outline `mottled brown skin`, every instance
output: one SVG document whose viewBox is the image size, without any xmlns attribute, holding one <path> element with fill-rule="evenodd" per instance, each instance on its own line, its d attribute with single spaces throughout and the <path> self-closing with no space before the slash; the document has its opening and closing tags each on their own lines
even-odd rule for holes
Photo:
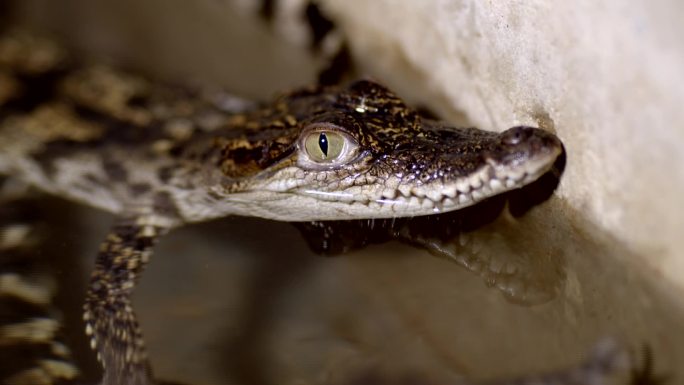
<svg viewBox="0 0 684 385">
<path fill-rule="evenodd" d="M 152 249 L 158 238 L 166 229 L 150 225 L 122 221 L 113 228 L 100 248 L 86 298 L 84 318 L 88 328 L 87 333 L 94 336 L 93 340 L 94 347 L 98 352 L 98 357 L 105 367 L 102 384 L 144 384 L 153 382 L 141 331 L 137 322 L 130 299 L 134 285 L 149 259 Z"/>
<path fill-rule="evenodd" d="M 245 165 L 254 164 L 254 168 L 248 167 L 240 177 L 266 169 L 293 152 L 295 141 L 300 135 L 302 128 L 314 123 L 331 124 L 342 128 L 356 139 L 363 150 L 363 158 L 371 175 L 384 179 L 388 175 L 402 174 L 425 183 L 437 179 L 446 179 L 468 175 L 482 165 L 486 155 L 498 157 L 513 157 L 517 155 L 506 143 L 516 140 L 525 140 L 524 136 L 537 136 L 540 143 L 527 143 L 528 146 L 556 145 L 557 138 L 540 130 L 520 127 L 502 134 L 471 128 L 455 129 L 445 123 L 424 118 L 390 91 L 378 84 L 370 81 L 357 81 L 346 89 L 319 87 L 294 92 L 283 96 L 271 107 L 246 118 L 254 123 L 254 131 L 244 131 L 245 141 L 238 147 L 223 146 L 221 163 L 237 164 L 239 170 Z M 365 106 L 364 112 L 356 111 L 359 105 Z"/>
<path fill-rule="evenodd" d="M 47 254 L 36 251 L 46 246 L 49 230 L 37 210 L 39 196 L 28 194 L 0 176 L 0 383 L 11 385 L 56 385 L 73 383 L 80 371 L 73 363 L 70 350 L 63 340 L 59 311 L 53 302 L 56 292 L 53 266 Z"/>
<path fill-rule="evenodd" d="M 219 92 L 199 91 L 159 84 L 103 66 L 76 64 L 53 42 L 21 33 L 0 38 L 0 81 L 9 85 L 0 96 L 0 173 L 19 177 L 43 190 L 113 212 L 119 217 L 98 253 L 85 304 L 86 329 L 104 367 L 103 385 L 142 385 L 154 383 L 140 330 L 130 303 L 131 294 L 160 236 L 183 224 L 232 214 L 261 216 L 275 219 L 296 221 L 407 216 L 451 210 L 461 207 L 445 196 L 431 197 L 432 187 L 469 179 L 485 167 L 487 178 L 499 178 L 500 174 L 543 157 L 543 167 L 535 165 L 533 179 L 563 151 L 557 137 L 536 128 L 516 127 L 501 134 L 478 130 L 457 128 L 423 118 L 387 89 L 370 81 L 359 81 L 346 88 L 314 87 L 287 93 L 265 106 L 235 108 L 227 96 Z M 358 148 L 343 164 L 311 164 L 302 153 L 301 136 L 322 127 L 338 130 L 354 141 Z M 341 195 L 327 198 L 306 196 L 311 189 L 328 194 L 341 192 L 352 196 L 352 202 L 338 202 Z M 471 196 L 462 205 L 470 205 L 498 192 L 490 190 Z M 516 188 L 530 181 L 513 174 L 509 188 Z"/>
</svg>

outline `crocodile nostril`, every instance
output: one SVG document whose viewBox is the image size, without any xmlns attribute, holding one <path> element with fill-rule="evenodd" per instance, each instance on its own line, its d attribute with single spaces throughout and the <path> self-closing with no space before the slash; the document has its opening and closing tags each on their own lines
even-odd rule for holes
<svg viewBox="0 0 684 385">
<path fill-rule="evenodd" d="M 521 126 L 519 127 L 515 127 L 511 128 L 504 132 L 502 140 L 504 144 L 511 145 L 516 145 L 520 143 L 529 137 L 531 133 L 532 129 L 528 127 Z"/>
</svg>

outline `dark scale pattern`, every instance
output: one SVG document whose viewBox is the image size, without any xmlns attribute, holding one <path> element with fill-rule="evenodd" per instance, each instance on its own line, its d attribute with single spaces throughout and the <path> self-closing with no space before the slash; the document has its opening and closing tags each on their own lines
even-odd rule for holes
<svg viewBox="0 0 684 385">
<path fill-rule="evenodd" d="M 117 385 L 125 383 L 131 385 L 149 384 L 152 377 L 141 332 L 131 305 L 130 296 L 135 285 L 149 259 L 152 249 L 158 238 L 166 230 L 150 225 L 139 225 L 132 221 L 118 224 L 112 230 L 100 248 L 86 298 L 84 318 L 87 326 L 87 332 L 91 337 L 91 343 L 98 353 L 98 358 L 105 368 L 102 385 Z"/>
<path fill-rule="evenodd" d="M 236 194 L 263 181 L 283 183 L 308 179 L 322 182 L 320 188 L 351 178 L 353 186 L 381 190 L 390 176 L 410 181 L 413 188 L 432 181 L 448 181 L 468 175 L 487 162 L 521 162 L 542 149 L 558 154 L 561 144 L 557 137 L 537 129 L 519 126 L 502 134 L 454 127 L 422 117 L 386 88 L 372 81 L 358 81 L 346 87 L 310 87 L 287 93 L 260 108 L 237 114 L 222 108 L 220 103 L 205 93 L 165 85 L 102 66 L 82 66 L 64 59 L 63 53 L 46 42 L 26 35 L 0 38 L 0 44 L 17 44 L 22 48 L 9 57 L 0 56 L 0 70 L 8 84 L 18 84 L 0 103 L 0 140 L 0 170 L 34 182 L 38 188 L 114 212 L 120 218 L 100 248 L 88 290 L 84 315 L 93 344 L 104 367 L 103 385 L 143 385 L 153 383 L 142 335 L 129 299 L 158 238 L 171 228 L 188 222 L 210 219 Z M 298 168 L 301 138 L 311 127 L 326 126 L 352 138 L 358 145 L 358 153 L 346 163 L 324 170 Z M 322 251 L 335 252 L 337 241 L 354 242 L 353 233 L 310 222 L 324 243 Z M 401 228 L 376 232 L 387 239 L 399 236 L 409 241 L 415 228 L 408 222 L 401 221 Z M 574 384 L 576 377 L 556 377 L 551 381 L 539 380 L 539 384 Z M 270 16 L 277 8 L 272 1 L 264 2 L 264 16 Z M 186 215 L 178 201 L 187 205 L 200 205 L 200 209 Z M 12 314 L 31 314 L 35 309 L 12 306 Z M 356 244 L 375 242 L 369 237 Z M 330 28 L 323 26 L 320 39 Z M 288 170 L 290 174 L 278 175 L 279 170 Z M 324 206 L 323 200 L 310 207 Z M 65 162 L 70 169 L 57 167 Z"/>
<path fill-rule="evenodd" d="M 311 124 L 323 124 L 338 128 L 352 137 L 359 143 L 363 157 L 349 167 L 340 169 L 338 175 L 368 173 L 381 179 L 397 175 L 420 184 L 438 180 L 447 181 L 469 175 L 490 160 L 504 163 L 544 149 L 561 146 L 556 137 L 539 129 L 518 127 L 501 134 L 472 128 L 456 128 L 439 121 L 424 118 L 385 87 L 371 81 L 362 80 L 352 83 L 348 88 L 320 87 L 300 90 L 281 96 L 271 108 L 256 111 L 246 116 L 246 120 L 254 124 L 247 131 L 230 125 L 225 130 L 216 132 L 215 147 L 211 151 L 219 157 L 218 162 L 226 175 L 232 178 L 244 178 L 258 173 L 287 158 L 296 156 L 297 141 L 304 129 Z M 507 142 L 509 135 L 522 135 L 524 139 L 513 145 Z M 208 158 L 216 157 L 205 151 L 203 155 Z M 243 134 L 236 139 L 235 132 Z M 242 126 L 244 120 L 237 120 Z"/>
<path fill-rule="evenodd" d="M 50 264 L 41 250 L 45 243 L 47 229 L 37 211 L 35 197 L 9 197 L 3 194 L 2 179 L 0 177 L 0 383 L 15 385 L 55 385 L 68 384 L 80 374 L 71 360 L 71 353 L 63 340 L 60 314 L 52 302 L 56 293 Z"/>
</svg>

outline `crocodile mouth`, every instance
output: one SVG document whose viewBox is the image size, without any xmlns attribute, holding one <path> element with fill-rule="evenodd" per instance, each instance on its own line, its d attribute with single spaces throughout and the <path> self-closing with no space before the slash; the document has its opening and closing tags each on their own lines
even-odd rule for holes
<svg viewBox="0 0 684 385">
<path fill-rule="evenodd" d="M 366 186 L 353 186 L 342 191 L 324 191 L 308 188 L 296 189 L 296 195 L 311 197 L 320 202 L 337 203 L 336 216 L 356 217 L 365 211 L 367 215 L 372 214 L 374 218 L 431 215 L 462 209 L 494 196 L 523 187 L 533 182 L 552 169 L 556 160 L 562 153 L 562 146 L 529 159 L 520 164 L 505 165 L 492 161 L 485 163 L 475 171 L 466 176 L 459 177 L 449 181 L 435 181 L 426 183 L 404 182 L 399 176 L 391 176 L 380 183 L 376 180 L 375 185 L 383 186 L 382 190 Z"/>
<path fill-rule="evenodd" d="M 547 147 L 533 155 L 526 157 L 524 162 L 505 162 L 493 159 L 482 160 L 482 165 L 469 174 L 445 180 L 435 180 L 424 183 L 405 175 L 393 175 L 383 179 L 375 178 L 368 180 L 368 184 L 352 186 L 338 191 L 334 191 L 303 187 L 295 189 L 295 195 L 313 197 L 322 203 L 336 202 L 342 205 L 351 206 L 349 210 L 339 209 L 340 213 L 346 211 L 353 217 L 366 208 L 375 218 L 384 217 L 414 216 L 435 214 L 457 210 L 477 203 L 493 196 L 523 187 L 533 182 L 552 169 L 555 162 L 564 151 L 560 145 Z"/>
<path fill-rule="evenodd" d="M 554 135 L 536 127 L 516 126 L 500 132 L 485 131 L 470 127 L 456 127 L 420 116 L 389 91 L 372 82 L 359 81 L 344 89 L 333 88 L 294 94 L 265 116 L 257 114 L 249 119 L 270 124 L 263 130 L 246 131 L 237 139 L 224 133 L 212 134 L 215 152 L 208 154 L 220 167 L 219 183 L 208 196 L 194 196 L 185 214 L 208 202 L 213 206 L 209 213 L 212 217 L 226 214 L 254 216 L 287 221 L 342 220 L 409 217 L 435 214 L 462 209 L 501 193 L 522 187 L 538 178 L 551 167 L 562 152 L 562 142 Z"/>
<path fill-rule="evenodd" d="M 422 185 L 400 185 L 396 188 L 383 191 L 381 198 L 375 201 L 379 203 L 399 205 L 430 210 L 434 213 L 448 212 L 469 206 L 496 195 L 520 188 L 536 180 L 551 169 L 555 161 L 562 152 L 560 148 L 551 153 L 535 159 L 528 160 L 523 167 L 511 167 L 498 165 L 493 163 L 484 165 L 470 175 L 460 178 L 448 183 L 435 182 Z"/>
<path fill-rule="evenodd" d="M 260 198 L 253 194 L 253 199 L 260 199 L 261 204 L 270 206 L 264 215 L 277 215 L 288 220 L 341 220 L 365 218 L 392 218 L 430 215 L 459 210 L 500 194 L 523 187 L 533 182 L 550 170 L 564 150 L 560 141 L 554 136 L 539 129 L 528 127 L 516 127 L 500 134 L 493 134 L 492 138 L 481 143 L 490 143 L 490 147 L 480 153 L 472 155 L 457 151 L 431 152 L 434 158 L 419 154 L 423 160 L 415 169 L 396 166 L 387 172 L 387 163 L 374 166 L 359 164 L 360 171 L 308 172 L 293 166 L 281 170 L 282 175 L 273 175 L 268 186 L 260 186 L 261 191 L 267 190 L 271 193 Z M 523 138 L 514 144 L 500 145 L 502 141 L 514 134 Z M 434 172 L 425 172 L 435 163 L 445 166 Z M 466 172 L 460 165 L 465 163 L 476 165 Z M 297 213 L 296 219 L 289 215 L 294 209 Z"/>
<path fill-rule="evenodd" d="M 449 211 L 468 206 L 494 195 L 523 186 L 529 181 L 536 179 L 537 175 L 525 173 L 517 176 L 507 176 L 501 177 L 497 176 L 494 167 L 487 165 L 481 168 L 469 177 L 461 178 L 449 184 L 433 183 L 421 186 L 400 186 L 395 189 L 384 191 L 381 199 L 375 200 L 380 203 L 389 203 L 427 209 L 433 209 L 435 213 Z"/>
</svg>

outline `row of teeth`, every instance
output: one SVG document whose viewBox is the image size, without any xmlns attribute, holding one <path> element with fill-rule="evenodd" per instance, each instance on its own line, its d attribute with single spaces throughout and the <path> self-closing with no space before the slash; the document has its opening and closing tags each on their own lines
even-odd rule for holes
<svg viewBox="0 0 684 385">
<path fill-rule="evenodd" d="M 486 198 L 505 191 L 518 187 L 527 174 L 523 173 L 519 175 L 511 176 L 507 176 L 501 179 L 495 175 L 493 167 L 489 166 L 485 166 L 480 171 L 469 177 L 460 179 L 446 189 L 426 189 L 427 191 L 404 185 L 400 185 L 396 189 L 388 190 L 383 193 L 383 198 L 389 200 L 394 200 L 398 198 L 402 198 L 409 201 L 409 204 L 415 204 L 435 207 L 440 208 L 444 206 L 450 207 L 463 205 Z"/>
</svg>

